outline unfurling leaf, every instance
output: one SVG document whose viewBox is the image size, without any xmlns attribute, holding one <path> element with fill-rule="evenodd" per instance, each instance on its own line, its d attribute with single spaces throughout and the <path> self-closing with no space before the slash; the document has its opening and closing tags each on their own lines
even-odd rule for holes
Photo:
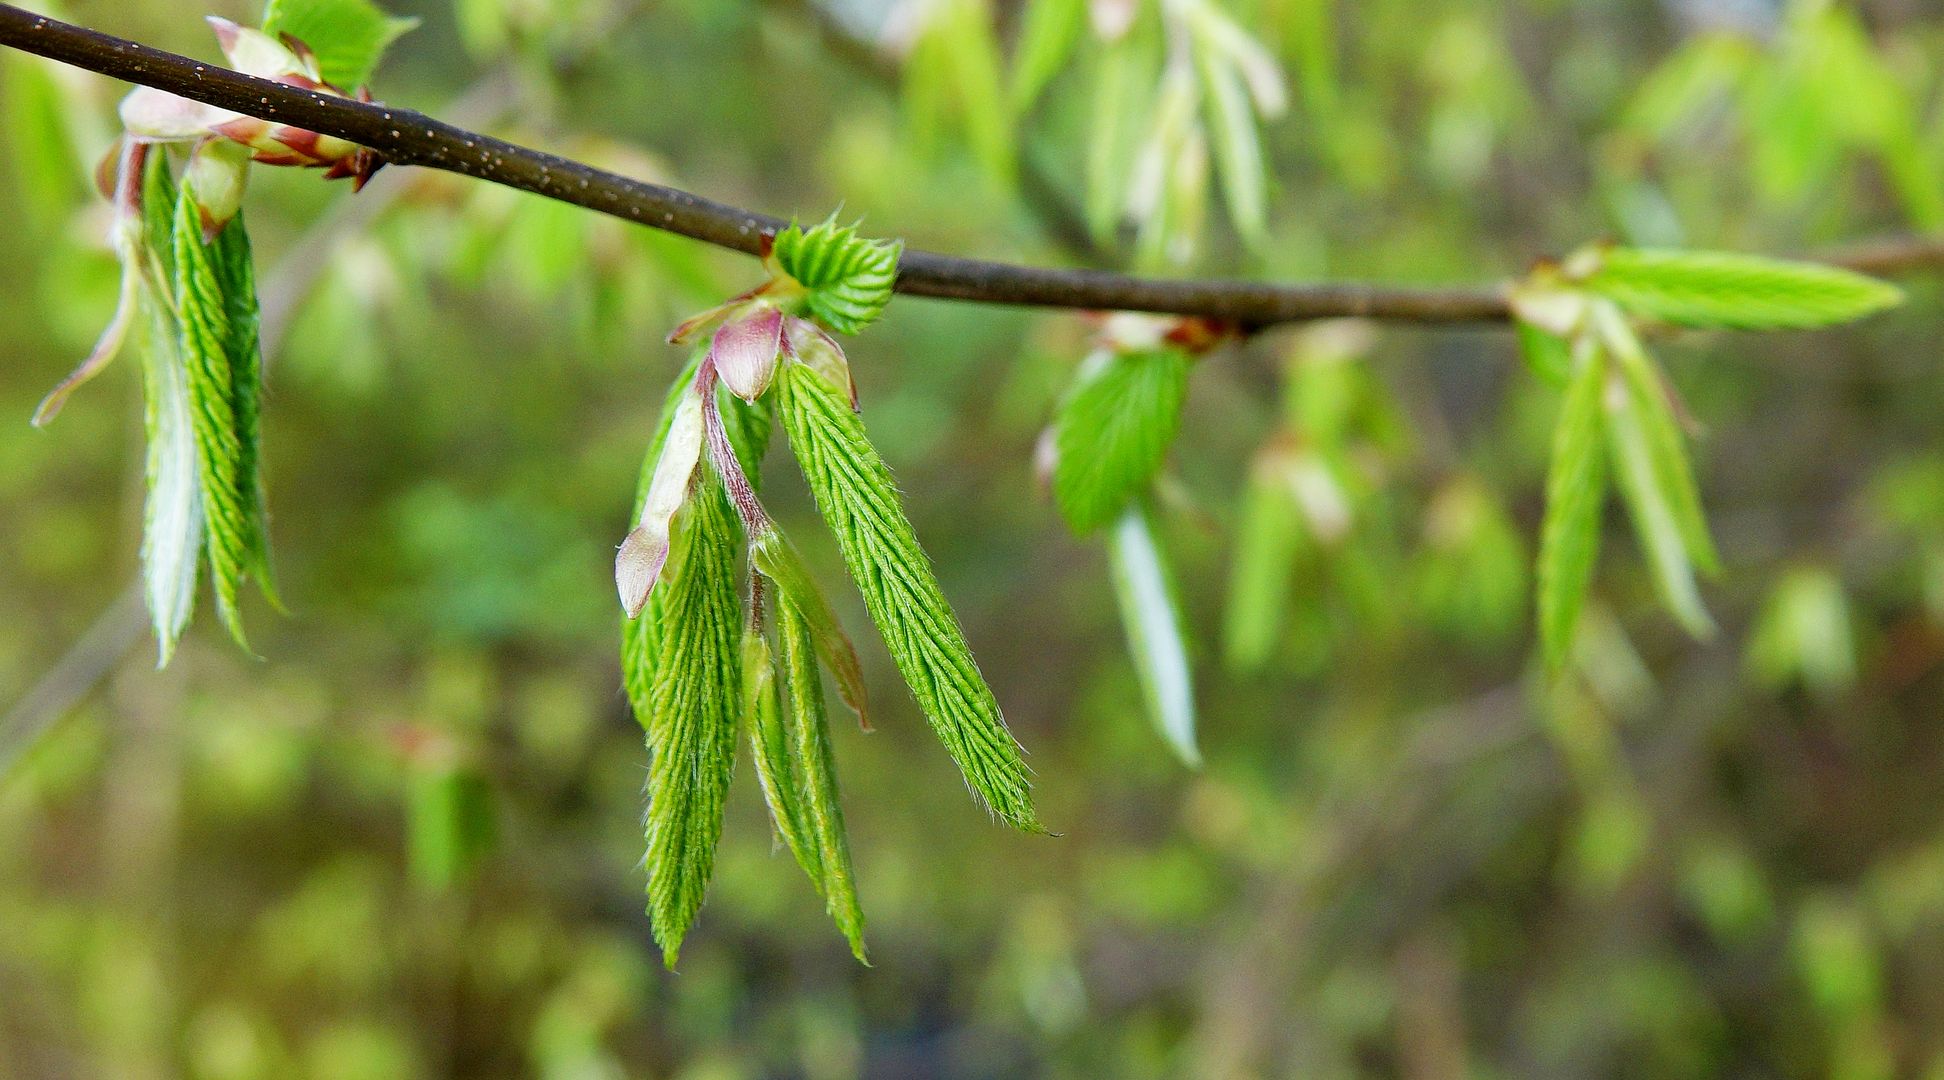
<svg viewBox="0 0 1944 1080">
<path fill-rule="evenodd" d="M 867 437 L 860 418 L 850 405 L 847 390 L 802 364 L 788 364 L 780 375 L 781 415 L 799 467 L 897 666 L 929 721 L 974 790 L 996 814 L 1024 830 L 1041 831 L 1031 803 L 1028 770 L 904 512 L 891 475 Z"/>
<path fill-rule="evenodd" d="M 353 89 L 367 80 L 391 42 L 418 25 L 419 19 L 389 16 L 369 0 L 269 0 L 262 21 L 263 32 L 274 38 L 286 34 L 302 42 L 314 53 L 324 81 Z"/>
<path fill-rule="evenodd" d="M 777 628 L 781 649 L 780 658 L 788 690 L 787 724 L 794 761 L 801 774 L 801 788 L 810 830 L 817 847 L 821 878 L 819 885 L 831 917 L 845 935 L 856 958 L 868 963 L 863 938 L 864 920 L 858 900 L 849 846 L 838 791 L 834 758 L 816 663 L 821 650 L 813 644 L 817 631 L 788 597 L 780 597 L 777 606 Z"/>
<path fill-rule="evenodd" d="M 192 613 L 203 546 L 202 490 L 189 387 L 167 278 L 143 271 L 153 282 L 147 304 L 151 330 L 143 359 L 146 442 L 144 527 L 142 557 L 145 594 L 158 647 L 158 668 L 168 663 Z M 165 161 L 157 154 L 150 160 L 144 177 L 143 224 L 146 263 L 163 266 L 173 265 L 171 230 L 177 194 Z"/>
<path fill-rule="evenodd" d="M 852 335 L 877 318 L 892 296 L 902 243 L 877 241 L 859 237 L 854 226 L 838 227 L 832 219 L 807 230 L 795 224 L 777 234 L 770 257 L 776 267 L 804 289 L 804 312 L 835 333 Z"/>
<path fill-rule="evenodd" d="M 827 908 L 861 962 L 866 958 L 862 939 L 863 921 L 856 894 L 847 838 L 838 797 L 834 764 L 811 630 L 792 601 L 778 596 L 775 608 L 780 654 L 774 652 L 760 630 L 746 630 L 743 650 L 745 701 L 757 769 L 777 832 L 826 902 Z M 788 688 L 787 698 L 779 695 L 778 674 Z"/>
<path fill-rule="evenodd" d="M 749 625 L 744 630 L 741 651 L 743 687 L 741 712 L 749 727 L 753 764 L 776 831 L 814 884 L 822 885 L 821 855 L 810 835 L 807 812 L 792 764 L 789 734 L 785 726 L 774 653 L 761 626 Z"/>
<path fill-rule="evenodd" d="M 1852 321 L 1901 303 L 1903 292 L 1891 284 L 1837 267 L 1728 253 L 1614 248 L 1593 254 L 1594 268 L 1579 282 L 1588 290 L 1615 302 L 1633 314 L 1681 326 L 1756 329 L 1812 328 Z"/>
<path fill-rule="evenodd" d="M 202 210 L 194 187 L 186 184 L 179 190 L 172 227 L 173 293 L 199 467 L 205 543 L 219 614 L 237 643 L 247 646 L 240 613 L 240 589 L 252 572 L 263 578 L 266 545 L 259 471 L 259 434 L 261 359 L 257 341 L 255 301 L 248 265 L 250 257 L 241 217 L 232 220 L 211 244 L 204 244 Z"/>
<path fill-rule="evenodd" d="M 735 733 L 742 695 L 739 639 L 742 623 L 735 568 L 742 537 L 721 484 L 709 477 L 676 520 L 672 548 L 657 595 L 659 614 L 652 676 L 642 720 L 650 753 L 646 826 L 649 913 L 654 935 L 671 969 L 677 961 L 681 943 L 703 901 L 721 831 L 726 794 L 733 771 Z"/>
<path fill-rule="evenodd" d="M 1542 647 L 1548 668 L 1556 672 L 1565 664 L 1598 551 L 1605 478 L 1603 447 L 1604 396 L 1608 366 L 1604 353 L 1589 339 L 1582 339 L 1575 350 L 1575 368 L 1555 427 L 1538 566 L 1538 617 Z"/>
<path fill-rule="evenodd" d="M 1241 76 L 1228 57 L 1209 43 L 1196 50 L 1197 67 L 1202 83 L 1219 168 L 1218 173 L 1230 219 L 1238 235 L 1253 248 L 1262 244 L 1266 237 L 1267 173 L 1258 125 Z"/>
<path fill-rule="evenodd" d="M 787 602 L 794 610 L 793 617 L 805 625 L 819 657 L 837 680 L 840 696 L 868 730 L 868 696 L 860 661 L 850 640 L 806 567 L 781 532 L 771 528 L 750 539 L 750 565 L 775 585 L 779 593 L 779 603 Z"/>
<path fill-rule="evenodd" d="M 1088 532 L 1113 522 L 1130 502 L 1148 489 L 1179 429 L 1190 361 L 1181 349 L 1158 347 L 1122 353 L 1103 348 L 1088 357 L 1055 421 L 1053 491 L 1063 515 L 1077 532 Z"/>
<path fill-rule="evenodd" d="M 1171 578 L 1146 509 L 1139 501 L 1126 509 L 1109 534 L 1109 549 L 1117 600 L 1150 717 L 1176 754 L 1190 767 L 1199 767 L 1201 759 L 1196 742 L 1196 723 L 1192 668 Z"/>
</svg>

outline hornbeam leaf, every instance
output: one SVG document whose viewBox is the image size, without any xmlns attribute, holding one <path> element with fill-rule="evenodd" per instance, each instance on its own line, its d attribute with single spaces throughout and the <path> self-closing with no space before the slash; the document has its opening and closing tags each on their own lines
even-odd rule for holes
<svg viewBox="0 0 1944 1080">
<path fill-rule="evenodd" d="M 1648 560 L 1658 594 L 1684 628 L 1697 638 L 1710 637 L 1716 629 L 1699 596 L 1688 547 L 1670 497 L 1657 469 L 1651 440 L 1637 400 L 1623 378 L 1610 379 L 1605 395 L 1607 433 L 1619 487 Z"/>
<path fill-rule="evenodd" d="M 1109 534 L 1109 551 L 1120 612 L 1151 720 L 1186 766 L 1199 767 L 1201 759 L 1196 743 L 1196 717 L 1191 663 L 1169 572 L 1145 507 L 1138 502 L 1124 512 Z"/>
<path fill-rule="evenodd" d="M 782 418 L 801 471 L 896 664 L 935 731 L 974 790 L 995 813 L 1022 830 L 1042 831 L 1032 808 L 1028 770 L 978 667 L 901 505 L 892 476 L 865 433 L 860 417 L 851 408 L 848 392 L 802 364 L 792 363 L 779 375 Z"/>
<path fill-rule="evenodd" d="M 677 519 L 673 549 L 663 574 L 658 650 L 642 720 L 651 757 L 647 789 L 646 854 L 650 924 L 669 968 L 676 964 L 683 939 L 702 903 L 720 837 L 725 799 L 733 769 L 735 732 L 742 694 L 739 648 L 741 609 L 736 584 L 737 555 L 741 545 L 740 531 L 726 495 L 712 473 Z"/>
<path fill-rule="evenodd" d="M 650 592 L 647 606 L 636 617 L 630 617 L 624 612 L 621 622 L 621 664 L 624 685 L 635 716 L 645 727 L 650 708 L 649 699 L 658 652 L 660 624 L 658 592 Z M 630 520 L 639 520 L 676 411 L 693 381 L 705 350 L 699 347 L 674 378 L 665 397 L 655 433 L 645 454 L 640 471 L 634 508 Z"/>
<path fill-rule="evenodd" d="M 1598 253 L 1597 267 L 1580 282 L 1586 289 L 1613 300 L 1631 313 L 1681 326 L 1756 329 L 1811 328 L 1849 322 L 1901 303 L 1904 294 L 1893 285 L 1842 268 L 1739 254 L 1674 250 L 1613 248 Z"/>
<path fill-rule="evenodd" d="M 788 690 L 788 709 L 785 722 L 810 831 L 815 841 L 820 878 L 817 882 L 829 912 L 859 961 L 868 963 L 863 938 L 864 920 L 858 900 L 849 846 L 839 798 L 834 759 L 816 662 L 819 651 L 813 642 L 817 631 L 794 602 L 782 595 L 776 605 L 780 659 Z"/>
<path fill-rule="evenodd" d="M 879 315 L 891 299 L 902 243 L 875 241 L 857 236 L 855 226 L 838 227 L 833 219 L 806 230 L 795 223 L 775 236 L 771 257 L 777 267 L 805 289 L 804 304 L 808 314 L 835 333 L 855 334 Z"/>
<path fill-rule="evenodd" d="M 1570 379 L 1572 351 L 1570 341 L 1520 318 L 1515 324 L 1521 357 L 1532 372 L 1553 386 L 1564 388 Z"/>
<path fill-rule="evenodd" d="M 860 661 L 849 638 L 802 560 L 780 531 L 771 528 L 750 540 L 750 564 L 777 586 L 781 601 L 787 601 L 794 610 L 794 617 L 805 624 L 817 653 L 838 682 L 840 695 L 868 730 L 868 695 Z"/>
<path fill-rule="evenodd" d="M 389 16 L 369 0 L 269 0 L 262 20 L 262 30 L 273 38 L 286 33 L 306 44 L 316 56 L 324 81 L 352 90 L 367 81 L 387 48 L 399 37 L 419 25 L 419 19 Z"/>
<path fill-rule="evenodd" d="M 260 315 L 252 246 L 240 211 L 210 244 L 210 252 L 223 292 L 229 328 L 228 346 L 234 382 L 233 397 L 239 446 L 239 474 L 253 498 L 254 543 L 248 570 L 274 608 L 283 609 L 271 572 L 267 512 L 267 490 L 262 475 L 261 397 L 263 368 L 260 337 Z"/>
<path fill-rule="evenodd" d="M 741 651 L 743 685 L 742 713 L 749 726 L 755 771 L 777 833 L 813 882 L 821 888 L 823 877 L 820 850 L 810 836 L 808 812 L 792 761 L 790 735 L 785 726 L 777 679 L 776 659 L 767 637 L 759 626 L 745 626 Z"/>
<path fill-rule="evenodd" d="M 1538 565 L 1538 618 L 1542 648 L 1549 670 L 1560 671 L 1569 653 L 1573 634 L 1589 586 L 1599 544 L 1605 473 L 1602 440 L 1607 362 L 1604 354 L 1591 339 L 1583 338 L 1574 352 L 1577 369 L 1569 383 L 1554 434 Z"/>
<path fill-rule="evenodd" d="M 1063 514 L 1076 532 L 1088 532 L 1113 522 L 1124 508 L 1150 485 L 1179 429 L 1190 360 L 1179 349 L 1157 348 L 1124 353 L 1101 350 L 1088 357 L 1055 421 L 1056 461 L 1053 474 L 1053 493 Z"/>
<path fill-rule="evenodd" d="M 1592 309 L 1593 327 L 1616 360 L 1645 437 L 1657 486 L 1663 493 L 1681 533 L 1687 552 L 1702 573 L 1718 573 L 1719 557 L 1707 525 L 1681 426 L 1670 400 L 1670 392 L 1661 373 L 1621 313 L 1609 302 L 1597 302 Z"/>
<path fill-rule="evenodd" d="M 255 336 L 234 326 L 225 289 L 227 275 L 217 267 L 217 255 L 203 241 L 202 213 L 192 185 L 184 185 L 179 191 L 173 223 L 173 284 L 181 354 L 187 375 L 191 419 L 198 455 L 206 547 L 219 614 L 235 640 L 247 649 L 239 603 L 241 585 L 259 560 L 261 519 L 258 483 L 253 453 L 246 453 L 238 408 L 239 385 L 249 394 L 260 377 L 256 357 L 238 352 L 238 341 Z M 242 228 L 235 219 L 225 229 Z"/>
</svg>

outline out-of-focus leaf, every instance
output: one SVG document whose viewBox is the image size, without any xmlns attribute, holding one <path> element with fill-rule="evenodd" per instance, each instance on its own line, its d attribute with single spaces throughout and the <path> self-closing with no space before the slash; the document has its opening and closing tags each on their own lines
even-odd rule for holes
<svg viewBox="0 0 1944 1080">
<path fill-rule="evenodd" d="M 1086 0 L 1035 0 L 1026 5 L 1015 51 L 1010 87 L 1011 105 L 1015 115 L 1024 115 L 1038 99 L 1043 90 L 1070 60 L 1086 26 Z"/>
<path fill-rule="evenodd" d="M 1264 666 L 1277 642 L 1288 604 L 1293 565 L 1304 539 L 1303 520 L 1279 475 L 1281 468 L 1275 461 L 1276 449 L 1266 449 L 1250 471 L 1233 549 L 1224 631 L 1224 656 L 1229 669 L 1252 672 Z"/>
<path fill-rule="evenodd" d="M 1115 520 L 1124 508 L 1150 485 L 1179 429 L 1190 360 L 1180 349 L 1159 347 L 1123 353 L 1103 349 L 1089 355 L 1055 421 L 1054 438 L 1058 456 L 1053 475 L 1053 491 L 1062 513 L 1077 532 L 1090 532 Z"/>
<path fill-rule="evenodd" d="M 1127 161 L 1135 135 L 1147 127 L 1145 119 L 1149 111 L 1148 95 L 1141 79 L 1143 67 L 1129 42 L 1121 41 L 1108 44 L 1101 52 L 1095 72 L 1086 161 L 1086 214 L 1091 231 L 1098 240 L 1111 240 L 1118 225 L 1128 184 Z"/>
<path fill-rule="evenodd" d="M 1657 591 L 1671 612 L 1689 633 L 1701 639 L 1712 635 L 1715 627 L 1700 598 L 1688 543 L 1656 465 L 1655 454 L 1639 404 L 1624 379 L 1610 380 L 1606 393 L 1606 428 L 1618 486 L 1647 557 Z"/>
<path fill-rule="evenodd" d="M 1598 268 L 1582 281 L 1586 289 L 1608 298 L 1634 314 L 1682 326 L 1757 329 L 1813 328 L 1852 321 L 1901 303 L 1903 292 L 1894 286 L 1854 272 L 1830 266 L 1729 253 L 1613 248 L 1600 253 Z"/>
<path fill-rule="evenodd" d="M 932 31 L 946 43 L 933 56 L 944 65 L 973 155 L 996 182 L 1009 187 L 1014 182 L 1017 168 L 1012 98 L 1006 92 L 1002 58 L 993 28 L 992 14 L 986 0 L 943 0 Z"/>
<path fill-rule="evenodd" d="M 1747 671 L 1757 682 L 1777 690 L 1797 682 L 1822 697 L 1834 697 L 1855 683 L 1857 671 L 1855 637 L 1848 601 L 1841 581 L 1829 570 L 1815 566 L 1792 569 L 1773 588 L 1750 633 L 1746 653 Z"/>
<path fill-rule="evenodd" d="M 422 883 L 437 889 L 448 889 L 468 876 L 492 847 L 497 837 L 495 798 L 489 781 L 474 768 L 460 764 L 431 764 L 415 770 L 410 787 L 408 809 L 408 852 L 413 875 Z"/>
<path fill-rule="evenodd" d="M 1568 339 L 1548 332 L 1521 319 L 1515 324 L 1521 356 L 1529 370 L 1549 384 L 1564 388 L 1570 379 L 1572 349 Z"/>
<path fill-rule="evenodd" d="M 1655 479 L 1680 530 L 1687 553 L 1703 573 L 1718 573 L 1719 558 L 1706 520 L 1680 422 L 1670 401 L 1671 389 L 1624 317 L 1608 303 L 1595 304 L 1590 315 L 1626 384 L 1626 394 L 1638 416 L 1649 451 Z"/>
<path fill-rule="evenodd" d="M 17 179 L 20 200 L 31 219 L 48 224 L 73 205 L 82 186 L 76 175 L 76 155 L 70 143 L 68 114 L 70 107 L 48 63 L 21 58 L 0 67 L 0 107 L 4 107 L 5 124 L 0 126 L 0 137 L 4 137 L 8 167 Z"/>
<path fill-rule="evenodd" d="M 1198 49 L 1196 58 L 1208 110 L 1223 194 L 1232 223 L 1246 244 L 1259 247 L 1266 235 L 1267 174 L 1258 126 L 1240 75 L 1225 56 L 1206 45 Z"/>
<path fill-rule="evenodd" d="M 1114 525 L 1108 539 L 1116 595 L 1129 646 L 1151 719 L 1180 759 L 1189 767 L 1199 767 L 1201 758 L 1197 745 L 1192 666 L 1171 577 L 1146 507 L 1138 501 L 1126 509 Z"/>
<path fill-rule="evenodd" d="M 261 26 L 273 38 L 285 33 L 304 42 L 316 54 L 322 75 L 326 81 L 351 90 L 366 82 L 391 42 L 418 25 L 419 19 L 391 17 L 369 0 L 268 0 Z"/>
<path fill-rule="evenodd" d="M 1603 398 L 1608 367 L 1604 353 L 1589 343 L 1576 350 L 1576 366 L 1555 427 L 1538 564 L 1538 619 L 1542 648 L 1549 669 L 1558 672 L 1566 661 L 1597 556 L 1605 481 Z"/>
</svg>

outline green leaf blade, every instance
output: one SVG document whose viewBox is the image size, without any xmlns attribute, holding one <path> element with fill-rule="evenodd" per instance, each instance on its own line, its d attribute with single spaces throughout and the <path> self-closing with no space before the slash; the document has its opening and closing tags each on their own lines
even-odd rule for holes
<svg viewBox="0 0 1944 1080">
<path fill-rule="evenodd" d="M 238 644 L 248 649 L 240 611 L 241 586 L 261 559 L 261 503 L 255 456 L 245 451 L 245 436 L 238 406 L 238 385 L 250 393 L 260 379 L 260 357 L 239 350 L 241 340 L 254 341 L 254 330 L 240 330 L 231 319 L 232 302 L 226 291 L 235 274 L 219 267 L 220 252 L 204 243 L 201 210 L 192 185 L 184 185 L 179 191 L 172 227 L 173 285 L 181 354 L 187 376 L 191 418 L 198 455 L 206 550 L 220 617 Z M 225 229 L 241 229 L 240 220 L 232 220 Z"/>
<path fill-rule="evenodd" d="M 1632 313 L 1676 325 L 1699 328 L 1798 329 L 1822 327 L 1853 321 L 1902 303 L 1903 291 L 1885 282 L 1838 267 L 1729 253 L 1617 248 L 1601 252 L 1599 267 L 1582 282 L 1587 289 L 1610 299 Z"/>
<path fill-rule="evenodd" d="M 721 832 L 727 790 L 733 771 L 735 734 L 743 690 L 740 668 L 741 608 L 735 581 L 741 531 L 719 482 L 710 479 L 678 519 L 677 536 L 657 592 L 665 594 L 644 723 L 650 755 L 645 861 L 652 931 L 670 969 L 677 963 L 682 942 L 703 902 Z"/>
<path fill-rule="evenodd" d="M 369 0 L 269 0 L 260 26 L 272 38 L 285 33 L 304 42 L 316 54 L 324 81 L 352 90 L 367 82 L 386 50 L 398 38 L 418 25 L 419 19 L 391 17 Z"/>
<path fill-rule="evenodd" d="M 1202 758 L 1196 742 L 1196 714 L 1191 661 L 1171 577 L 1146 508 L 1138 504 L 1128 508 L 1113 528 L 1108 541 L 1117 601 L 1149 716 L 1178 758 L 1190 768 L 1199 768 Z"/>
<path fill-rule="evenodd" d="M 787 686 L 788 705 L 785 722 L 809 832 L 815 846 L 818 875 L 813 877 L 826 901 L 827 911 L 848 941 L 855 958 L 869 964 L 863 939 L 864 919 L 858 899 L 849 845 L 838 791 L 834 755 L 817 667 L 818 650 L 813 640 L 814 628 L 801 609 L 786 597 L 778 597 L 777 624 L 781 665 Z"/>
<path fill-rule="evenodd" d="M 1161 348 L 1120 354 L 1102 351 L 1090 357 L 1056 419 L 1054 437 L 1057 454 L 1052 487 L 1058 506 L 1075 532 L 1086 533 L 1108 525 L 1151 484 L 1179 430 L 1190 361 L 1181 350 Z"/>
<path fill-rule="evenodd" d="M 1590 583 L 1600 539 L 1600 522 L 1605 483 L 1603 398 L 1607 369 L 1605 354 L 1596 348 L 1583 348 L 1555 428 L 1538 565 L 1538 618 L 1543 652 L 1548 669 L 1557 672 L 1563 669 Z"/>
<path fill-rule="evenodd" d="M 804 304 L 808 314 L 836 334 L 855 334 L 879 316 L 892 297 L 902 245 L 898 242 L 876 241 L 858 236 L 855 226 L 837 226 L 832 219 L 806 230 L 796 223 L 776 235 L 771 256 L 777 267 L 805 289 Z"/>
<path fill-rule="evenodd" d="M 1043 831 L 1032 808 L 1028 770 L 906 516 L 889 470 L 866 437 L 862 422 L 850 405 L 847 392 L 801 364 L 788 364 L 780 377 L 782 417 L 801 471 L 897 666 L 932 726 L 976 794 L 1001 818 L 1026 831 Z"/>
</svg>

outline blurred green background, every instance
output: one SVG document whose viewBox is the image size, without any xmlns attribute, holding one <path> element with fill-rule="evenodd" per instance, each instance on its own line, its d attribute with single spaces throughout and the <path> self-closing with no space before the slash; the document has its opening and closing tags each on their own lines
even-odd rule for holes
<svg viewBox="0 0 1944 1080">
<path fill-rule="evenodd" d="M 1944 1077 L 1944 288 L 1914 277 L 1907 307 L 1858 327 L 1820 334 L 1671 336 L 1658 344 L 1697 421 L 1700 470 L 1728 569 L 1706 592 L 1723 633 L 1692 643 L 1657 608 L 1628 529 L 1615 513 L 1574 678 L 1547 691 L 1533 668 L 1527 577 L 1556 394 L 1522 369 L 1507 331 L 1338 326 L 1273 331 L 1197 367 L 1167 522 L 1198 657 L 1204 770 L 1180 768 L 1144 717 L 1097 545 L 1070 538 L 1033 488 L 1031 444 L 1086 342 L 1079 319 L 904 299 L 851 349 L 867 417 L 1036 774 L 1048 839 L 1002 830 L 977 809 L 896 680 L 788 463 L 773 458 L 768 497 L 858 633 L 879 703 L 877 733 L 835 736 L 875 968 L 856 966 L 771 830 L 744 766 L 708 904 L 675 975 L 661 970 L 641 908 L 643 742 L 619 689 L 611 560 L 674 352 L 660 338 L 675 320 L 757 280 L 751 261 L 466 180 L 394 169 L 359 198 L 310 174 L 258 169 L 250 199 L 269 323 L 268 474 L 279 577 L 292 616 L 252 609 L 253 661 L 204 617 L 162 673 L 131 603 L 141 514 L 140 388 L 126 359 L 40 432 L 26 418 L 108 318 L 117 278 L 85 170 L 109 141 L 119 85 L 14 54 L 0 56 L 0 312 L 8 357 L 0 388 L 0 790 L 0 1074 L 9 1077 L 1100 1077 Z M 1267 127 L 1270 243 L 1249 251 L 1212 216 L 1199 273 L 1479 283 L 1594 238 L 1783 253 L 1944 224 L 1944 12 L 1926 2 L 1238 0 L 1224 5 L 1288 70 L 1294 105 Z M 375 80 L 380 97 L 734 203 L 819 219 L 833 207 L 930 249 L 1048 263 L 1094 260 L 1066 229 L 1081 203 L 1098 60 L 1084 49 L 998 131 L 1027 167 L 1007 173 L 975 94 L 982 48 L 1010 56 L 1025 4 L 824 0 L 393 0 L 422 20 Z M 1237 567 L 1237 510 L 1261 447 L 1337 444 L 1359 465 L 1346 531 Z M 255 21 L 254 5 L 226 0 L 72 0 L 39 7 L 121 35 L 212 58 L 204 11 Z M 901 61 L 916 26 L 970 10 L 992 41 L 937 37 Z"/>
</svg>

